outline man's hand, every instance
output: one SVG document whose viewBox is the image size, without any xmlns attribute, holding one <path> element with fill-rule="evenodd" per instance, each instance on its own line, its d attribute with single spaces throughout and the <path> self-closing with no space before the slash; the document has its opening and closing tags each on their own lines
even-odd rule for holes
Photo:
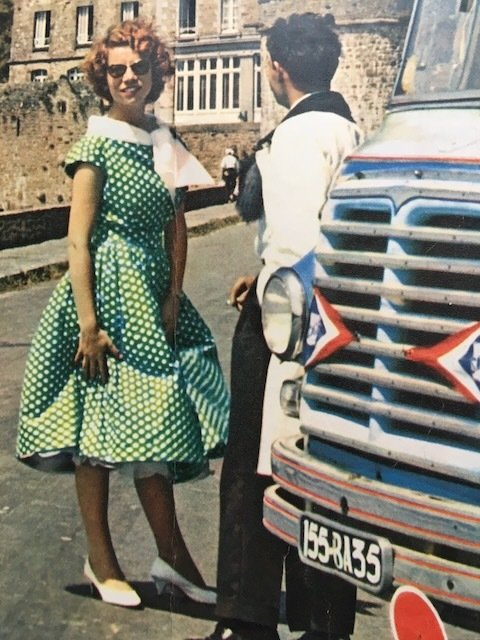
<svg viewBox="0 0 480 640">
<path fill-rule="evenodd" d="M 231 289 L 228 300 L 229 304 L 236 307 L 239 312 L 242 308 L 248 292 L 255 280 L 255 277 L 251 276 L 242 276 L 236 280 L 234 284 Z"/>
</svg>

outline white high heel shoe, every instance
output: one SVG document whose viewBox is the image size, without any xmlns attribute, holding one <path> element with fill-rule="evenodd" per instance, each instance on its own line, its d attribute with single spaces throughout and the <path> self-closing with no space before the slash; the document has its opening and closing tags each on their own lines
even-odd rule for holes
<svg viewBox="0 0 480 640">
<path fill-rule="evenodd" d="M 173 586 L 180 590 L 185 595 L 192 600 L 200 603 L 214 605 L 217 599 L 216 592 L 210 589 L 196 586 L 181 575 L 167 563 L 158 556 L 154 562 L 151 569 L 151 575 L 155 583 L 159 596 L 169 587 Z"/>
<path fill-rule="evenodd" d="M 100 582 L 95 575 L 92 569 L 88 557 L 84 566 L 84 574 L 86 578 L 90 583 L 98 592 L 102 601 L 111 604 L 127 607 L 138 607 L 141 603 L 141 599 L 135 590 L 126 582 L 114 579 L 108 579 L 104 582 Z"/>
</svg>

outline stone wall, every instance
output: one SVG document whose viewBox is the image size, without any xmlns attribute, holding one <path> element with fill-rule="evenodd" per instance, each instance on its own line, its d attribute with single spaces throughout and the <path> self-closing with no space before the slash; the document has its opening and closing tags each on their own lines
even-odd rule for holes
<svg viewBox="0 0 480 640">
<path fill-rule="evenodd" d="M 23 210 L 0 214 L 0 250 L 39 243 L 48 240 L 65 237 L 68 229 L 69 205 L 59 205 L 51 207 L 41 207 L 27 211 Z"/>
<path fill-rule="evenodd" d="M 260 7 L 260 19 L 267 25 L 271 25 L 276 18 L 281 16 L 285 17 L 293 13 L 301 13 L 310 11 L 321 14 L 330 13 L 334 15 L 337 22 L 356 20 L 365 20 L 369 21 L 375 18 L 386 18 L 397 19 L 409 16 L 413 5 L 413 0 L 302 0 L 301 4 L 296 0 L 258 0 Z"/>
<path fill-rule="evenodd" d="M 59 205 L 48 207 L 39 207 L 29 210 L 22 210 L 0 213 L 0 250 L 35 244 L 49 240 L 63 238 L 67 234 L 70 209 L 70 205 Z M 185 200 L 185 211 L 191 211 L 227 202 L 227 193 L 223 185 L 209 187 L 195 188 L 187 192 Z M 198 234 L 203 226 L 211 224 L 207 222 L 196 226 L 195 230 Z"/>
<path fill-rule="evenodd" d="M 372 23 L 343 26 L 339 27 L 342 44 L 342 58 L 332 87 L 344 95 L 352 110 L 354 117 L 367 136 L 377 129 L 381 122 L 387 105 L 390 100 L 402 51 L 407 24 L 404 20 L 398 23 Z"/>
<path fill-rule="evenodd" d="M 62 80 L 57 83 L 37 85 L 28 84 L 17 87 L 7 87 L 0 95 L 0 127 L 3 150 L 0 161 L 0 211 L 22 208 L 28 209 L 46 205 L 56 205 L 70 202 L 70 182 L 63 170 L 64 158 L 72 143 L 84 132 L 88 115 L 98 111 L 98 101 L 87 93 L 73 91 L 67 80 Z"/>
<path fill-rule="evenodd" d="M 0 95 L 0 135 L 4 145 L 4 152 L 0 157 L 0 212 L 18 209 L 34 209 L 59 205 L 70 202 L 71 182 L 63 170 L 65 156 L 71 146 L 85 131 L 89 114 L 100 114 L 100 103 L 86 88 L 62 78 L 58 82 L 8 87 Z M 239 152 L 250 150 L 259 135 L 259 125 L 242 123 L 237 125 L 183 127 L 178 130 L 191 152 L 199 158 L 216 181 L 220 180 L 219 165 L 225 146 L 236 146 Z"/>
<path fill-rule="evenodd" d="M 212 176 L 216 182 L 221 179 L 220 162 L 226 147 L 235 147 L 240 157 L 244 153 L 250 153 L 260 134 L 260 126 L 252 123 L 244 123 L 239 125 L 213 125 L 208 127 L 200 126 L 179 127 L 178 131 L 192 153 L 199 158 Z"/>
</svg>

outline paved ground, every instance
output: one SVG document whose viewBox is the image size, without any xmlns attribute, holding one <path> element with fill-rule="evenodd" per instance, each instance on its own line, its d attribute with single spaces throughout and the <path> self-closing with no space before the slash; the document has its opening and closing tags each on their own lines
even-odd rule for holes
<svg viewBox="0 0 480 640">
<path fill-rule="evenodd" d="M 176 640 L 209 632 L 213 626 L 213 608 L 186 602 L 157 598 L 148 573 L 155 554 L 153 542 L 131 483 L 117 474 L 113 474 L 110 517 L 114 540 L 125 571 L 139 590 L 145 603 L 145 611 L 134 612 L 104 605 L 90 598 L 82 575 L 85 541 L 76 503 L 72 478 L 68 476 L 42 474 L 23 467 L 14 458 L 16 425 L 20 390 L 26 354 L 40 314 L 55 283 L 46 282 L 0 294 L 0 386 L 0 520 L 0 639 L 17 640 L 33 637 L 37 640 L 79 640 L 85 638 L 132 640 Z M 190 240 L 187 280 L 188 293 L 214 332 L 225 372 L 229 367 L 229 347 L 237 312 L 226 304 L 228 286 L 250 260 L 251 270 L 256 270 L 256 260 L 252 254 L 252 230 L 240 225 L 232 225 L 221 231 Z M 212 464 L 212 475 L 201 481 L 176 487 L 176 496 L 179 518 L 190 547 L 208 584 L 214 585 L 218 520 L 218 478 L 221 461 Z M 53 259 L 53 253 L 48 251 L 46 258 Z"/>
<path fill-rule="evenodd" d="M 24 284 L 29 284 L 45 280 L 56 275 L 66 267 L 66 239 L 58 239 L 23 247 L 0 250 L 0 292 Z M 202 235 L 213 230 L 221 228 L 238 220 L 233 204 L 228 203 L 203 209 L 187 212 L 186 217 L 190 237 Z"/>
<path fill-rule="evenodd" d="M 19 396 L 25 358 L 39 316 L 55 283 L 45 282 L 0 294 L 0 535 L 0 638 L 7 640 L 76 640 L 95 638 L 99 640 L 177 640 L 206 633 L 212 629 L 214 613 L 211 607 L 156 597 L 148 572 L 154 556 L 154 545 L 130 482 L 117 475 L 113 475 L 110 518 L 116 546 L 125 571 L 139 590 L 145 603 L 144 611 L 129 611 L 105 605 L 90 598 L 81 571 L 85 550 L 84 536 L 76 505 L 72 477 L 42 474 L 23 467 L 13 459 Z M 235 311 L 225 303 L 229 286 L 235 277 L 245 271 L 256 272 L 257 261 L 252 252 L 253 228 L 238 224 L 191 240 L 185 289 L 212 329 L 216 338 L 224 371 L 228 372 L 230 341 L 237 315 Z M 212 475 L 202 481 L 176 487 L 176 499 L 180 522 L 190 547 L 208 583 L 214 585 L 215 577 L 218 518 L 218 483 L 221 461 L 212 464 Z M 358 601 L 355 640 L 391 640 L 388 624 L 388 608 L 382 600 L 360 591 Z M 448 626 L 449 640 L 473 640 L 480 637 L 480 631 L 462 629 L 464 619 Z M 54 245 L 48 244 L 41 260 L 55 261 Z M 221 219 L 234 213 L 230 204 L 216 212 Z M 299 634 L 289 634 L 283 623 L 280 628 L 282 640 L 290 640 Z M 64 259 L 64 241 L 60 241 L 59 260 Z M 24 266 L 22 252 L 17 257 Z M 39 244 L 32 252 L 41 252 Z"/>
</svg>

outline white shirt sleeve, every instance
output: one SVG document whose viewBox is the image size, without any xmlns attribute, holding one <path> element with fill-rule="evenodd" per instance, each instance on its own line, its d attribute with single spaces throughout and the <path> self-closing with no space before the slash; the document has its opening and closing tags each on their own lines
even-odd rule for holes
<svg viewBox="0 0 480 640">
<path fill-rule="evenodd" d="M 256 157 L 261 174 L 265 216 L 264 225 L 259 226 L 261 237 L 256 245 L 264 265 L 259 277 L 258 292 L 260 301 L 267 278 L 278 267 L 291 265 L 316 246 L 319 229 L 319 219 L 334 178 L 344 157 L 357 145 L 359 133 L 355 125 L 335 114 L 320 112 L 309 112 L 284 121 L 276 130 L 270 146 L 259 151 Z"/>
</svg>

